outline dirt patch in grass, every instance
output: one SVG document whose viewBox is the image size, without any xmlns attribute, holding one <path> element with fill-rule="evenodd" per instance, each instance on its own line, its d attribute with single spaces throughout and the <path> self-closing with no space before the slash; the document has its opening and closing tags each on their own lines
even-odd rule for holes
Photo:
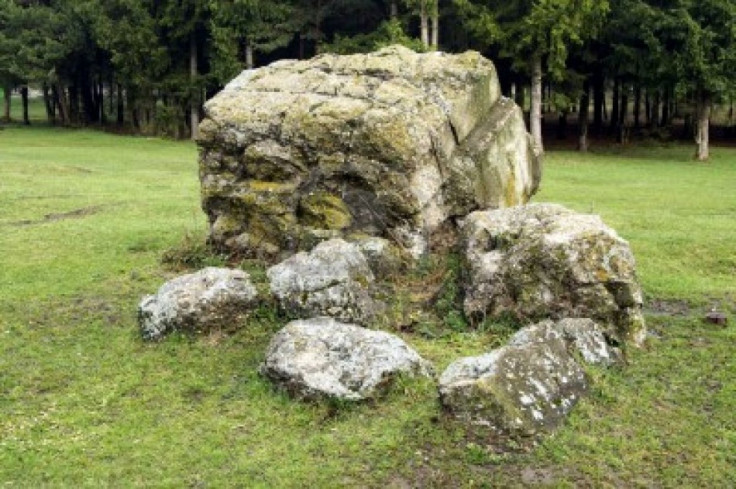
<svg viewBox="0 0 736 489">
<path fill-rule="evenodd" d="M 536 485 L 551 485 L 557 482 L 559 477 L 558 471 L 552 468 L 538 467 L 525 467 L 520 472 L 521 483 L 527 486 Z"/>
<path fill-rule="evenodd" d="M 684 317 L 689 316 L 694 312 L 691 306 L 687 301 L 679 300 L 665 300 L 656 299 L 648 301 L 645 307 L 645 314 L 657 316 L 675 316 Z"/>
<path fill-rule="evenodd" d="M 40 224 L 68 219 L 82 218 L 91 215 L 99 213 L 105 206 L 89 206 L 87 207 L 81 208 L 65 212 L 57 213 L 51 213 L 44 215 L 42 219 L 34 220 L 23 220 L 10 223 L 11 226 L 16 226 L 16 227 Z"/>
</svg>

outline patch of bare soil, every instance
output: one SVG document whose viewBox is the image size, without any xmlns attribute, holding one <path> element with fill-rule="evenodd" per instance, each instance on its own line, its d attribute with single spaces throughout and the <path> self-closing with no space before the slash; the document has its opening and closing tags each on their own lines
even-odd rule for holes
<svg viewBox="0 0 736 489">
<path fill-rule="evenodd" d="M 662 300 L 654 299 L 645 304 L 644 313 L 646 314 L 658 316 L 678 316 L 682 317 L 691 315 L 695 312 L 687 301 L 669 300 Z"/>
<path fill-rule="evenodd" d="M 9 224 L 12 226 L 16 226 L 16 227 L 40 224 L 68 219 L 80 218 L 98 213 L 103 209 L 103 206 L 91 206 L 60 213 L 52 213 L 44 215 L 42 219 L 34 220 L 28 220 L 16 221 Z"/>
</svg>

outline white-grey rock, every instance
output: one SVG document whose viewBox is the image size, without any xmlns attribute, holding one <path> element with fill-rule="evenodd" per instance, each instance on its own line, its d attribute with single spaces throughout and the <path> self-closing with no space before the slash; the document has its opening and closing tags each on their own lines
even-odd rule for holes
<svg viewBox="0 0 736 489">
<path fill-rule="evenodd" d="M 210 222 L 210 240 L 219 246 L 276 259 L 282 254 L 310 248 L 315 231 L 328 231 L 344 237 L 360 234 L 386 238 L 416 257 L 427 250 L 428 239 L 443 224 L 477 209 L 502 207 L 526 202 L 536 190 L 541 176 L 540 161 L 530 142 L 520 107 L 502 97 L 494 65 L 475 51 L 457 55 L 436 52 L 419 54 L 397 45 L 373 53 L 342 56 L 327 53 L 306 61 L 282 62 L 242 73 L 205 105 L 206 116 L 200 127 L 200 169 L 203 205 Z"/>
<path fill-rule="evenodd" d="M 374 316 L 381 306 L 371 298 L 370 288 L 374 281 L 374 276 L 365 258 L 356 245 L 340 239 L 332 239 L 320 243 L 310 252 L 300 252 L 267 270 L 271 291 L 279 301 L 282 308 L 289 314 L 307 318 L 315 316 L 328 316 L 344 321 L 365 324 Z"/>
<path fill-rule="evenodd" d="M 589 381 L 579 363 L 608 366 L 621 362 L 621 352 L 607 343 L 601 328 L 590 319 L 547 320 L 523 328 L 513 335 L 507 345 L 484 355 L 459 359 L 451 364 L 440 377 L 439 388 L 442 405 L 451 415 L 465 422 L 487 426 L 500 432 L 521 436 L 541 434 L 558 426 L 589 389 Z"/>
<path fill-rule="evenodd" d="M 568 352 L 586 364 L 608 366 L 621 363 L 623 359 L 620 349 L 609 344 L 605 336 L 604 329 L 591 319 L 587 318 L 565 318 L 557 321 L 547 320 L 525 327 L 516 332 L 509 340 L 509 345 L 520 345 L 537 342 L 542 343 L 553 341 L 560 337 L 565 341 Z"/>
<path fill-rule="evenodd" d="M 356 325 L 340 323 L 331 318 L 322 317 L 305 320 L 292 321 L 274 336 L 268 348 L 265 359 L 260 372 L 295 397 L 302 399 L 333 399 L 355 401 L 373 397 L 383 392 L 398 375 L 417 375 L 430 376 L 433 368 L 402 340 L 385 332 L 369 330 Z"/>
<path fill-rule="evenodd" d="M 495 431 L 517 436 L 530 436 L 548 431 L 559 425 L 588 389 L 586 376 L 582 368 L 568 352 L 560 334 L 552 334 L 547 342 L 533 342 L 505 346 L 482 356 L 463 358 L 451 364 L 440 377 L 439 388 L 441 402 L 446 412 L 464 422 L 488 427 Z"/>
<path fill-rule="evenodd" d="M 589 317 L 606 327 L 606 334 L 623 342 L 628 341 L 639 344 L 647 337 L 642 312 L 642 295 L 635 271 L 635 261 L 628 243 L 602 222 L 599 216 L 579 214 L 555 204 L 533 204 L 505 209 L 473 212 L 460 225 L 469 270 L 468 279 L 464 286 L 465 293 L 464 308 L 466 315 L 477 318 L 511 316 L 525 323 L 545 318 Z"/>
<path fill-rule="evenodd" d="M 143 339 L 156 340 L 173 331 L 204 332 L 216 329 L 235 329 L 256 303 L 257 291 L 250 281 L 249 275 L 243 270 L 209 267 L 198 272 L 178 277 L 165 283 L 156 294 L 144 297 L 138 308 L 138 320 Z"/>
</svg>

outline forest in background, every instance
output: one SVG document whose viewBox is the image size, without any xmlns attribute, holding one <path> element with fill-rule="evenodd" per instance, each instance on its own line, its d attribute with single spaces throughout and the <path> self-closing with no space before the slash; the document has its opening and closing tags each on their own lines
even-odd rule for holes
<svg viewBox="0 0 736 489">
<path fill-rule="evenodd" d="M 579 150 L 588 150 L 588 134 L 611 137 L 622 143 L 635 136 L 695 138 L 697 159 L 707 160 L 711 119 L 715 108 L 723 135 L 732 136 L 736 59 L 736 0 L 142 0 L 0 0 L 0 84 L 5 95 L 1 120 L 10 120 L 11 90 L 19 91 L 24 107 L 32 90 L 40 91 L 50 123 L 66 126 L 107 126 L 130 132 L 179 138 L 195 137 L 202 104 L 240 71 L 284 58 L 305 59 L 324 52 L 348 53 L 365 52 L 398 42 L 419 51 L 439 50 L 452 52 L 476 49 L 496 62 L 503 91 L 528 111 L 530 131 L 541 149 L 544 116 L 558 118 L 557 136 L 564 137 L 571 118 L 576 129 Z"/>
</svg>

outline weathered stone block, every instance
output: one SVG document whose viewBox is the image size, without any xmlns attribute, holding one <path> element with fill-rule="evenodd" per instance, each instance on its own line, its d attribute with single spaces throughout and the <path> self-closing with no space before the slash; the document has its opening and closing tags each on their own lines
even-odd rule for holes
<svg viewBox="0 0 736 489">
<path fill-rule="evenodd" d="M 539 161 L 532 149 L 520 109 L 501 96 L 494 65 L 474 51 L 459 55 L 436 53 L 419 54 L 397 46 L 366 55 L 322 55 L 307 61 L 283 61 L 255 70 L 245 71 L 205 105 L 206 116 L 200 127 L 200 168 L 203 207 L 210 220 L 210 240 L 220 247 L 272 258 L 312 246 L 314 237 L 327 233 L 330 237 L 362 234 L 389 239 L 415 257 L 425 252 L 431 234 L 452 217 L 463 216 L 476 209 L 502 207 L 526 202 L 537 187 L 540 178 Z"/>
<path fill-rule="evenodd" d="M 461 234 L 469 272 L 465 286 L 464 310 L 467 316 L 478 318 L 512 316 L 523 323 L 546 318 L 588 317 L 603 324 L 609 337 L 640 344 L 646 336 L 644 320 L 641 312 L 642 294 L 636 275 L 634 258 L 628 243 L 602 222 L 599 216 L 579 214 L 555 204 L 532 204 L 506 209 L 474 212 L 467 217 L 461 226 Z"/>
</svg>

